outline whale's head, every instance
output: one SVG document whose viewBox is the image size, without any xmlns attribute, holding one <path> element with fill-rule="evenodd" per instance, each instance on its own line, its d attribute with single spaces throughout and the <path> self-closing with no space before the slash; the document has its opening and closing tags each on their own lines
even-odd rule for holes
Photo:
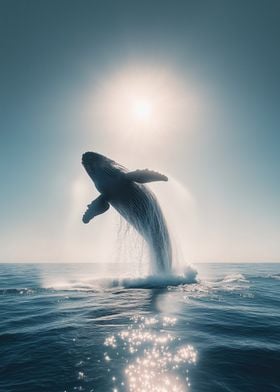
<svg viewBox="0 0 280 392">
<path fill-rule="evenodd" d="M 104 165 L 104 162 L 106 162 L 107 158 L 104 156 L 100 154 L 93 152 L 87 152 L 82 155 L 82 163 L 89 175 L 93 174 L 100 166 Z"/>
<path fill-rule="evenodd" d="M 82 155 L 82 163 L 89 176 L 94 180 L 97 175 L 104 170 L 108 169 L 112 164 L 113 161 L 102 155 L 94 152 L 87 152 Z"/>
<path fill-rule="evenodd" d="M 108 191 L 107 188 L 113 186 L 112 182 L 120 172 L 124 170 L 124 168 L 116 163 L 116 162 L 110 159 L 105 156 L 98 153 L 92 152 L 87 152 L 82 155 L 82 164 L 88 174 L 94 182 L 98 190 L 102 193 Z"/>
</svg>

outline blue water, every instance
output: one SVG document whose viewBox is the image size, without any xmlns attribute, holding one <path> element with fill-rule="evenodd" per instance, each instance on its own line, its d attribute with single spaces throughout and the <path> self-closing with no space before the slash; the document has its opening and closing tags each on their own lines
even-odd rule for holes
<svg viewBox="0 0 280 392">
<path fill-rule="evenodd" d="M 198 282 L 194 284 L 194 274 L 189 273 L 189 282 L 176 280 L 160 284 L 155 280 L 119 279 L 111 277 L 109 272 L 114 269 L 121 275 L 121 267 L 84 264 L 73 265 L 59 264 L 1 264 L 0 272 L 0 390 L 4 392 L 37 392 L 90 391 L 94 392 L 121 391 L 182 391 L 205 392 L 233 391 L 238 392 L 256 391 L 265 392 L 280 391 L 280 264 L 201 264 L 194 266 L 198 271 Z"/>
</svg>

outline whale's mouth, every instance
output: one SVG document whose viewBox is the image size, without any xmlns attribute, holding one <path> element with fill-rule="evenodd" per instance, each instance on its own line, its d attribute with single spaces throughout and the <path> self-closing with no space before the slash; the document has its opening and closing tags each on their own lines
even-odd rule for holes
<svg viewBox="0 0 280 392">
<path fill-rule="evenodd" d="M 93 170 L 96 166 L 100 165 L 104 160 L 104 157 L 100 154 L 93 152 L 85 152 L 82 156 L 82 164 L 85 168 L 89 170 Z"/>
<path fill-rule="evenodd" d="M 82 159 L 81 164 L 82 162 L 82 164 L 85 168 L 89 168 L 90 166 L 90 164 L 86 161 Z"/>
<path fill-rule="evenodd" d="M 88 173 L 92 172 L 92 165 L 89 164 L 89 163 L 82 159 L 81 163 L 82 163 L 83 166 L 87 172 Z"/>
<path fill-rule="evenodd" d="M 83 154 L 82 157 L 82 164 L 85 165 L 91 163 L 95 162 L 94 161 L 94 158 L 93 153 L 87 152 Z"/>
</svg>

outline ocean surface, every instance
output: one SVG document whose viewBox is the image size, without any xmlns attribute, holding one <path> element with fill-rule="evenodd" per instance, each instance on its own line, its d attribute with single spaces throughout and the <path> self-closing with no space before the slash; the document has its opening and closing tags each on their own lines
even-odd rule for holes
<svg viewBox="0 0 280 392">
<path fill-rule="evenodd" d="M 123 277 L 124 266 L 91 264 L 0 264 L 0 392 L 70 392 L 75 391 L 108 392 L 135 391 L 250 392 L 265 392 L 280 391 L 280 264 L 258 264 L 198 264 L 194 266 L 198 274 L 191 270 L 186 272 L 184 278 L 176 277 L 165 280 L 159 278 L 143 279 Z"/>
</svg>

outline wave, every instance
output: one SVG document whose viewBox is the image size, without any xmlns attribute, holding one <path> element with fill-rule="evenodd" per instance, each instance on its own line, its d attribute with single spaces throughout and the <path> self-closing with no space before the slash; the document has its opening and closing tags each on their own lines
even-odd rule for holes
<svg viewBox="0 0 280 392">
<path fill-rule="evenodd" d="M 129 289 L 136 288 L 149 289 L 164 288 L 177 286 L 189 284 L 197 283 L 197 278 L 196 280 L 197 272 L 194 270 L 189 270 L 188 274 L 180 275 L 173 275 L 153 276 L 149 276 L 142 278 L 132 278 L 124 279 L 113 281 L 113 285 L 120 286 Z"/>
<path fill-rule="evenodd" d="M 49 291 L 55 292 L 64 291 L 97 292 L 101 292 L 106 290 L 125 289 L 161 289 L 183 285 L 197 283 L 197 271 L 191 267 L 187 267 L 182 273 L 178 274 L 152 275 L 142 277 L 134 276 L 127 276 L 123 275 L 118 277 L 114 276 L 108 277 L 97 277 L 93 279 L 86 276 L 80 276 L 76 278 L 72 276 L 46 276 L 41 276 L 40 283 L 31 287 L 0 288 L 0 295 L 32 295 Z"/>
<path fill-rule="evenodd" d="M 191 267 L 187 267 L 182 273 L 178 274 L 150 275 L 142 277 L 129 276 L 113 277 L 107 277 L 91 279 L 90 280 L 86 278 L 77 280 L 73 279 L 67 280 L 68 279 L 63 279 L 44 282 L 43 287 L 47 289 L 62 290 L 67 290 L 74 291 L 72 290 L 85 291 L 101 291 L 105 289 L 114 289 L 118 288 L 133 289 L 157 289 L 194 283 L 197 283 L 197 271 Z"/>
<path fill-rule="evenodd" d="M 280 280 L 280 274 L 276 273 L 276 274 L 267 275 L 266 278 L 278 280 Z"/>
<path fill-rule="evenodd" d="M 222 280 L 223 283 L 227 283 L 242 282 L 248 282 L 248 281 L 244 275 L 240 273 L 233 273 L 235 274 L 230 274 L 225 276 Z"/>
<path fill-rule="evenodd" d="M 31 295 L 41 289 L 39 288 L 8 288 L 4 289 L 0 289 L 0 295 L 12 294 L 13 295 Z"/>
<path fill-rule="evenodd" d="M 249 290 L 251 285 L 249 280 L 242 274 L 237 273 L 226 275 L 218 279 L 213 280 L 209 280 L 205 279 L 201 280 L 199 279 L 196 284 L 190 285 L 186 285 L 183 289 L 187 296 L 186 298 L 203 298 L 216 299 L 225 294 L 226 293 L 231 294 L 235 294 L 248 297 L 252 295 Z"/>
<path fill-rule="evenodd" d="M 206 278 L 200 279 L 195 269 L 189 266 L 184 271 L 171 274 L 159 275 L 150 275 L 142 277 L 122 274 L 121 276 L 101 276 L 93 278 L 86 276 L 80 276 L 76 277 L 72 275 L 60 276 L 41 276 L 40 283 L 31 287 L 1 288 L 0 295 L 32 295 L 48 291 L 57 292 L 61 291 L 92 292 L 100 292 L 108 290 L 125 289 L 162 289 L 183 286 L 183 290 L 196 296 L 202 296 L 213 295 L 219 292 L 243 292 L 249 289 L 252 280 L 258 278 L 280 280 L 280 274 L 277 273 L 255 277 L 244 275 L 240 273 L 236 273 L 228 274 L 218 279 L 210 280 Z"/>
</svg>

